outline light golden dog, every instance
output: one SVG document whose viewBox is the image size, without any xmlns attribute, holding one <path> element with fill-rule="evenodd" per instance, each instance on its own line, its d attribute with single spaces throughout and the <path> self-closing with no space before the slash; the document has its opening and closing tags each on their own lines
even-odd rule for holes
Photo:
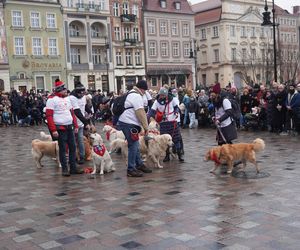
<svg viewBox="0 0 300 250">
<path fill-rule="evenodd" d="M 111 126 L 109 125 L 105 125 L 102 130 L 105 133 L 107 141 L 111 142 L 112 141 L 118 138 L 125 140 L 125 137 L 122 131 L 117 130 Z"/>
<path fill-rule="evenodd" d="M 120 139 L 118 138 L 114 140 L 110 143 L 110 150 L 109 152 L 110 154 L 118 150 L 119 149 L 121 149 L 122 156 L 125 160 L 127 166 L 128 162 L 128 144 L 126 140 Z"/>
<path fill-rule="evenodd" d="M 40 134 L 41 139 L 44 141 L 52 141 L 52 139 L 51 135 L 46 134 L 45 132 L 41 131 Z"/>
<path fill-rule="evenodd" d="M 36 139 L 32 141 L 32 155 L 34 160 L 35 160 L 37 167 L 38 168 L 42 168 L 43 166 L 41 163 L 41 159 L 42 159 L 44 155 L 54 158 L 56 158 L 57 163 L 60 168 L 61 166 L 59 159 L 59 149 L 57 141 L 43 141 Z"/>
<path fill-rule="evenodd" d="M 261 151 L 265 149 L 265 144 L 263 140 L 258 138 L 251 143 L 224 144 L 224 145 L 213 148 L 208 151 L 205 158 L 207 160 L 211 160 L 215 161 L 215 167 L 209 172 L 214 172 L 221 164 L 226 163 L 228 166 L 227 172 L 228 174 L 232 173 L 233 166 L 235 161 L 242 161 L 243 165 L 243 170 L 245 170 L 246 164 L 248 161 L 254 164 L 256 168 L 256 172 L 259 173 L 260 170 L 256 161 L 256 153 Z"/>
</svg>

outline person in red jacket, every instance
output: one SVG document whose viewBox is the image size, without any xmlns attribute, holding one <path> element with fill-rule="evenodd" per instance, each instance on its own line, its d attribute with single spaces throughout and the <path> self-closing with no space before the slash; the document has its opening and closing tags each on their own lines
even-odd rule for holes
<svg viewBox="0 0 300 250">
<path fill-rule="evenodd" d="M 75 137 L 74 132 L 77 133 L 78 131 L 78 126 L 77 122 L 71 103 L 67 94 L 67 90 L 63 81 L 56 81 L 53 93 L 48 99 L 46 103 L 46 117 L 48 125 L 49 131 L 51 132 L 52 138 L 58 140 L 59 150 L 59 157 L 62 167 L 62 176 L 70 176 L 70 174 L 80 174 L 84 172 L 76 169 L 76 150 Z M 66 155 L 66 145 L 68 145 L 69 154 L 69 158 L 70 172 L 68 169 Z"/>
</svg>

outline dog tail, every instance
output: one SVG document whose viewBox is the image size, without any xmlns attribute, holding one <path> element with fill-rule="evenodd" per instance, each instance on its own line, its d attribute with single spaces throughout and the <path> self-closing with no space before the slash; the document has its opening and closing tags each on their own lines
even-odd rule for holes
<svg viewBox="0 0 300 250">
<path fill-rule="evenodd" d="M 263 151 L 265 147 L 265 143 L 264 140 L 263 140 L 259 138 L 258 138 L 254 140 L 253 143 L 253 150 L 256 152 Z"/>
</svg>

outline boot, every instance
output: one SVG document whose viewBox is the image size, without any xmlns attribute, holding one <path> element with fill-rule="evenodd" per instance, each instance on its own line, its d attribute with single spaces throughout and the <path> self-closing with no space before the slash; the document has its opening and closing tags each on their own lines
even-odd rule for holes
<svg viewBox="0 0 300 250">
<path fill-rule="evenodd" d="M 169 149 L 167 149 L 165 159 L 164 157 L 163 162 L 169 162 L 170 160 L 170 154 Z"/>
<path fill-rule="evenodd" d="M 184 158 L 183 160 L 181 151 L 178 151 L 177 153 L 179 161 L 182 162 L 184 162 Z"/>
</svg>

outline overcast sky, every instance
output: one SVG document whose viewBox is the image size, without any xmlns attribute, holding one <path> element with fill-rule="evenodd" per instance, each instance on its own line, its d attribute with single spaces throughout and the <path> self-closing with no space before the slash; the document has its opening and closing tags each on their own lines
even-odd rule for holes
<svg viewBox="0 0 300 250">
<path fill-rule="evenodd" d="M 292 6 L 294 6 L 299 5 L 300 7 L 300 0 L 275 0 L 275 4 L 276 4 L 281 7 L 281 8 L 286 9 L 291 13 L 292 13 Z M 205 1 L 206 0 L 188 0 L 193 4 Z"/>
</svg>

